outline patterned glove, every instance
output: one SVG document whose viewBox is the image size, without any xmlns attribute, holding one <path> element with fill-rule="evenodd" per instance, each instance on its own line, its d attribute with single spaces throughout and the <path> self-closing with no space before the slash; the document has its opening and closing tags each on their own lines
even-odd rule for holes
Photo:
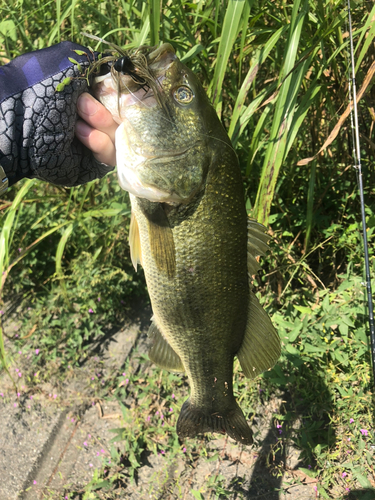
<svg viewBox="0 0 375 500">
<path fill-rule="evenodd" d="M 8 64 L 0 68 L 0 162 L 9 180 L 9 186 L 24 177 L 41 179 L 57 185 L 72 186 L 86 183 L 96 178 L 100 178 L 114 168 L 96 161 L 90 150 L 83 145 L 73 134 L 78 116 L 77 111 L 77 101 L 79 96 L 89 89 L 86 80 L 82 76 L 82 70 L 86 69 L 93 59 L 91 52 L 80 45 L 69 42 L 63 42 L 51 47 L 19 56 Z M 68 77 L 72 77 L 71 82 L 60 92 L 56 91 L 56 86 Z M 70 56 L 82 66 L 81 72 L 76 64 L 68 60 Z M 85 51 L 85 55 L 78 55 L 75 50 Z"/>
</svg>

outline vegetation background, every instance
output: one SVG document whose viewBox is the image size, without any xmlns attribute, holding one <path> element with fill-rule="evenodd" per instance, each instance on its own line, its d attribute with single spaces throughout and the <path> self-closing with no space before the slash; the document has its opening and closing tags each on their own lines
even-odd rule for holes
<svg viewBox="0 0 375 500">
<path fill-rule="evenodd" d="M 300 450 L 305 473 L 317 479 L 317 492 L 324 498 L 340 498 L 359 488 L 372 495 L 375 484 L 374 461 L 374 386 L 371 377 L 367 318 L 363 282 L 363 251 L 360 223 L 360 211 L 350 118 L 339 120 L 348 108 L 350 72 L 347 3 L 341 0 L 210 0 L 206 1 L 138 0 L 1 0 L 0 43 L 0 64 L 4 64 L 20 54 L 66 40 L 94 46 L 93 41 L 82 36 L 82 30 L 122 46 L 171 42 L 180 58 L 199 75 L 238 152 L 245 186 L 248 213 L 267 225 L 272 236 L 270 255 L 262 261 L 264 272 L 256 279 L 257 294 L 269 312 L 281 336 L 283 351 L 279 364 L 250 385 L 239 372 L 234 374 L 242 408 L 250 415 L 255 405 L 280 393 L 287 394 L 290 405 L 274 422 L 286 431 L 298 418 L 304 423 L 292 438 Z M 13 338 L 15 349 L 41 349 L 35 362 L 40 378 L 63 374 L 69 365 L 78 365 L 89 355 L 91 346 L 100 339 L 107 325 L 120 325 L 133 302 L 147 295 L 142 273 L 135 274 L 130 262 L 127 235 L 129 224 L 129 196 L 119 188 L 114 173 L 105 179 L 67 190 L 35 180 L 26 180 L 11 188 L 0 202 L 0 277 L 0 316 L 9 314 L 15 304 L 21 304 L 19 316 L 23 324 L 20 335 Z M 375 221 L 375 141 L 374 137 L 375 109 L 375 7 L 372 1 L 351 1 L 358 92 L 362 87 L 365 91 L 358 108 L 371 271 L 375 275 L 374 235 Z M 122 476 L 133 475 L 143 448 L 157 452 L 156 436 L 166 453 L 179 453 L 172 414 L 164 431 L 148 427 L 145 418 L 153 393 L 166 394 L 187 389 L 179 377 L 161 373 L 158 385 L 151 379 L 133 384 L 140 404 L 133 410 L 130 461 Z M 120 480 L 108 465 L 95 477 L 102 487 L 88 486 L 84 498 L 95 498 Z M 0 330 L 0 350 L 4 368 L 12 362 L 12 353 L 5 353 Z M 216 499 L 228 494 L 212 485 L 211 491 Z M 114 395 L 122 399 L 126 389 L 122 386 Z M 116 380 L 108 380 L 106 388 L 116 387 Z M 283 435 L 278 446 L 283 448 Z"/>
</svg>

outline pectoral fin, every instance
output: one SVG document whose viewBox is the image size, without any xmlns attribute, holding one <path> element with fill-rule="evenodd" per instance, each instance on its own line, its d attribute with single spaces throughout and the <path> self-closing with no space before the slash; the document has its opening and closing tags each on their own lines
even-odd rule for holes
<svg viewBox="0 0 375 500">
<path fill-rule="evenodd" d="M 237 354 L 240 363 L 245 376 L 252 379 L 264 371 L 272 368 L 280 356 L 281 350 L 279 337 L 269 317 L 260 304 L 254 293 L 250 290 L 247 325 L 242 345 Z"/>
<path fill-rule="evenodd" d="M 150 360 L 157 364 L 161 368 L 166 369 L 173 372 L 184 372 L 185 369 L 180 358 L 162 335 L 155 322 L 152 322 L 147 335 L 153 339 L 153 344 L 149 352 L 149 356 Z"/>
<path fill-rule="evenodd" d="M 172 278 L 175 274 L 176 267 L 175 256 L 175 248 L 172 230 L 167 217 L 160 203 L 158 206 L 151 214 L 147 214 L 149 229 L 149 238 L 152 255 L 159 270 L 166 273 L 168 277 Z"/>
<path fill-rule="evenodd" d="M 138 263 L 142 264 L 141 245 L 140 240 L 140 236 L 138 223 L 135 216 L 133 212 L 131 214 L 131 219 L 129 231 L 129 240 L 131 260 L 136 271 L 137 271 L 137 265 Z"/>
</svg>

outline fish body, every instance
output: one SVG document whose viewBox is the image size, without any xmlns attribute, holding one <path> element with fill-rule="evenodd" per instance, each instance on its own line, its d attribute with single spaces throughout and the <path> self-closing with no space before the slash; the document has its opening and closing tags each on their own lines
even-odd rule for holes
<svg viewBox="0 0 375 500">
<path fill-rule="evenodd" d="M 176 431 L 183 438 L 207 432 L 227 433 L 239 443 L 252 444 L 252 433 L 241 410 L 235 401 L 232 384 L 234 356 L 238 357 L 246 376 L 253 377 L 274 364 L 281 353 L 279 339 L 269 319 L 251 290 L 250 277 L 257 269 L 256 255 L 263 253 L 267 247 L 263 226 L 249 221 L 246 213 L 244 191 L 237 157 L 228 137 L 196 76 L 178 60 L 169 44 L 157 48 L 143 48 L 150 73 L 157 85 L 130 89 L 134 83 L 124 74 L 122 84 L 129 88 L 115 105 L 109 98 L 101 80 L 96 90 L 97 95 L 120 123 L 116 136 L 117 163 L 119 182 L 130 194 L 132 209 L 130 240 L 133 264 L 143 266 L 153 311 L 153 316 L 149 334 L 154 340 L 149 357 L 162 368 L 187 374 L 191 390 L 189 399 L 183 404 Z"/>
</svg>

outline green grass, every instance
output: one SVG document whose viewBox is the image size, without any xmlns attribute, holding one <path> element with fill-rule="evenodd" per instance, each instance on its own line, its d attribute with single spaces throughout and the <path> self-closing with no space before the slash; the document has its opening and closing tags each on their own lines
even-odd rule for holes
<svg viewBox="0 0 375 500">
<path fill-rule="evenodd" d="M 273 418 L 283 432 L 273 451 L 277 457 L 291 439 L 301 452 L 305 474 L 314 478 L 322 498 L 342 498 L 352 491 L 374 488 L 374 389 L 371 375 L 363 281 L 363 252 L 359 230 L 359 199 L 352 155 L 349 119 L 342 125 L 337 136 L 312 163 L 300 162 L 317 154 L 348 104 L 348 43 L 345 1 L 247 1 L 167 2 L 62 0 L 48 3 L 26 0 L 1 2 L 0 41 L 0 62 L 4 63 L 22 53 L 68 39 L 87 45 L 93 43 L 81 35 L 82 30 L 100 36 L 119 45 L 170 42 L 183 60 L 199 75 L 237 150 L 245 184 L 248 212 L 272 228 L 271 253 L 263 262 L 264 274 L 257 279 L 257 293 L 270 313 L 283 341 L 283 353 L 278 365 L 251 384 L 237 371 L 234 384 L 242 407 L 251 416 L 258 404 L 281 393 L 287 402 Z M 144 281 L 131 267 L 128 248 L 129 200 L 113 176 L 73 189 L 56 188 L 37 181 L 25 181 L 12 188 L 1 203 L 0 268 L 1 273 L 0 308 L 5 311 L 5 303 L 23 302 L 19 337 L 11 339 L 16 350 L 40 349 L 35 368 L 42 374 L 63 377 L 67 366 L 83 362 L 108 325 L 120 324 L 126 313 L 123 306 L 146 294 Z M 130 371 L 128 386 L 116 375 L 107 378 L 104 390 L 121 401 L 128 394 L 136 403 L 124 416 L 124 427 L 117 432 L 125 445 L 121 456 L 113 449 L 112 465 L 103 464 L 81 498 L 107 498 L 137 472 L 144 450 L 181 458 L 189 465 L 192 456 L 212 456 L 207 440 L 189 440 L 184 453 L 175 433 L 176 414 L 187 390 L 183 379 L 151 367 L 146 378 Z M 371 270 L 375 274 L 374 237 L 375 220 L 373 88 L 372 80 L 359 106 L 367 220 Z M 368 2 L 352 2 L 357 81 L 359 91 L 374 59 L 374 6 Z M 218 476 L 206 491 L 193 493 L 196 498 L 230 498 L 234 490 Z M 164 428 L 157 425 L 156 408 L 171 406 L 175 409 L 165 420 Z M 269 467 L 276 475 L 285 472 L 270 453 Z M 6 368 L 12 360 L 7 358 L 0 331 L 0 355 Z M 171 400 L 171 393 L 178 395 L 177 402 Z"/>
</svg>

